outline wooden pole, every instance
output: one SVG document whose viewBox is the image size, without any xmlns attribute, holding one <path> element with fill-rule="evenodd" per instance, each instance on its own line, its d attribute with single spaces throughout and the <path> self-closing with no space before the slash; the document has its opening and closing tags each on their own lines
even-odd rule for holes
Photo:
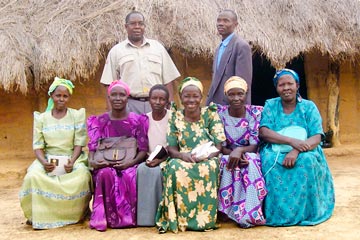
<svg viewBox="0 0 360 240">
<path fill-rule="evenodd" d="M 327 118 L 328 130 L 332 130 L 333 132 L 332 142 L 333 146 L 339 146 L 340 144 L 339 132 L 340 128 L 339 123 L 339 112 L 340 96 L 339 92 L 340 74 L 340 66 L 339 62 L 335 62 L 331 61 L 329 65 L 329 70 L 328 75 L 326 80 L 326 84 L 329 92 L 328 99 L 327 114 Z"/>
</svg>

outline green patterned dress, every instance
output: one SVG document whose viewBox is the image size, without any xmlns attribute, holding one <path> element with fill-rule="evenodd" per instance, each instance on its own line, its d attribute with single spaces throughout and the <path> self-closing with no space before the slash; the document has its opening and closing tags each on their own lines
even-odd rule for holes
<svg viewBox="0 0 360 240">
<path fill-rule="evenodd" d="M 160 202 L 156 217 L 156 223 L 159 228 L 159 231 L 164 232 L 168 230 L 175 232 L 189 230 L 206 230 L 216 228 L 217 212 L 217 201 L 219 177 L 219 165 L 218 158 L 216 157 L 197 163 L 190 163 L 174 158 L 169 158 L 163 170 L 164 184 L 161 203 Z M 226 140 L 222 123 L 217 113 L 216 105 L 212 105 L 201 109 L 201 119 L 197 122 L 185 122 L 183 110 L 173 111 L 169 121 L 167 139 L 169 146 L 178 146 L 180 152 L 189 152 L 197 146 L 212 141 L 217 144 Z"/>
<path fill-rule="evenodd" d="M 25 216 L 32 224 L 33 228 L 38 229 L 46 229 L 60 227 L 70 224 L 74 224 L 83 219 L 88 209 L 88 205 L 91 198 L 91 175 L 88 169 L 87 153 L 83 152 L 74 163 L 73 172 L 58 176 L 48 176 L 44 169 L 43 165 L 36 159 L 28 169 L 21 188 L 19 195 L 21 206 Z M 56 119 L 51 115 L 51 111 L 42 113 L 34 112 L 34 122 L 33 145 L 33 149 L 43 149 L 46 155 L 62 155 L 71 156 L 75 145 L 80 146 L 85 146 L 87 137 L 85 125 L 85 109 L 81 109 L 77 110 L 68 108 L 67 113 L 62 119 Z"/>
</svg>

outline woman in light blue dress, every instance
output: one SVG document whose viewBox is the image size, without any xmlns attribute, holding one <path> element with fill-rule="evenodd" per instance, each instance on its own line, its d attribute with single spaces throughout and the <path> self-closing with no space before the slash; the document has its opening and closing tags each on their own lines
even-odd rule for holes
<svg viewBox="0 0 360 240">
<path fill-rule="evenodd" d="M 260 153 L 262 164 L 262 171 L 264 175 L 268 192 L 265 201 L 264 212 L 267 225 L 274 226 L 309 225 L 315 225 L 323 222 L 330 218 L 333 212 L 335 202 L 333 180 L 323 152 L 319 144 L 323 133 L 321 116 L 315 104 L 311 101 L 302 99 L 298 93 L 299 85 L 299 78 L 296 72 L 288 69 L 284 69 L 277 72 L 274 77 L 274 84 L 280 97 L 267 100 L 264 107 L 260 124 L 259 135 L 264 142 L 261 146 Z M 288 133 L 283 132 L 286 127 Z"/>
</svg>

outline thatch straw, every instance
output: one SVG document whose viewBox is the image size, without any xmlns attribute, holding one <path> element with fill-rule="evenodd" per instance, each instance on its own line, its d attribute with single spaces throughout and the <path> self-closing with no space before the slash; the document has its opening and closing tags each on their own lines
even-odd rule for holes
<svg viewBox="0 0 360 240">
<path fill-rule="evenodd" d="M 236 11 L 239 16 L 239 34 L 252 43 L 254 47 L 270 60 L 275 67 L 280 67 L 301 53 L 317 49 L 334 60 L 350 59 L 360 53 L 360 0 L 329 0 L 325 1 L 309 0 L 186 0 L 179 1 L 169 0 L 128 1 L 92 0 L 39 0 L 7 1 L 1 0 L 0 5 L 0 86 L 8 92 L 18 88 L 24 93 L 30 88 L 38 89 L 56 75 L 74 80 L 78 79 L 91 80 L 108 51 L 115 43 L 126 38 L 124 19 L 127 13 L 133 9 L 143 12 L 146 18 L 146 36 L 160 40 L 167 48 L 175 47 L 188 54 L 199 54 L 210 57 L 220 40 L 216 33 L 215 21 L 220 9 L 228 8 Z"/>
</svg>

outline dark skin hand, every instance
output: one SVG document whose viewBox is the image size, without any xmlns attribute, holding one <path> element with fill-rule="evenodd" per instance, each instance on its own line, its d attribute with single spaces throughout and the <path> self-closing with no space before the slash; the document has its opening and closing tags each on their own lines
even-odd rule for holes
<svg viewBox="0 0 360 240">
<path fill-rule="evenodd" d="M 197 163 L 200 162 L 205 160 L 197 159 L 194 154 L 189 153 L 191 152 L 184 153 L 186 152 L 179 152 L 178 147 L 170 146 L 168 148 L 170 157 L 174 158 L 178 158 L 186 162 L 195 163 Z M 217 152 L 210 154 L 208 158 L 206 159 L 209 159 L 213 157 L 217 157 L 219 153 L 221 148 L 221 144 L 216 144 L 215 147 L 220 150 Z"/>
<path fill-rule="evenodd" d="M 299 150 L 297 151 L 304 152 L 309 151 L 311 146 L 307 143 L 307 141 L 295 139 L 291 139 L 290 144 L 293 148 Z"/>
<path fill-rule="evenodd" d="M 72 172 L 73 168 L 73 166 L 75 162 L 81 154 L 82 152 L 82 146 L 76 146 L 75 145 L 73 154 L 71 158 L 68 162 L 69 163 L 64 165 L 64 166 L 66 173 L 68 173 Z"/>
<path fill-rule="evenodd" d="M 90 151 L 89 154 L 89 160 L 90 164 L 94 169 L 98 169 L 106 167 L 111 167 L 115 168 L 119 170 L 123 170 L 133 166 L 136 164 L 140 163 L 144 160 L 146 156 L 146 152 L 143 151 L 139 152 L 138 153 L 134 159 L 124 160 L 112 163 L 110 163 L 104 159 L 96 161 L 94 159 L 94 152 Z"/>
<path fill-rule="evenodd" d="M 156 158 L 151 161 L 148 161 L 148 160 L 145 162 L 146 166 L 151 167 L 155 167 L 159 165 L 161 163 L 167 159 L 167 156 L 164 156 L 166 157 L 160 159 Z"/>
<path fill-rule="evenodd" d="M 48 162 L 45 157 L 43 149 L 35 149 L 34 152 L 37 158 L 41 163 L 43 165 L 46 172 L 51 172 L 55 169 L 55 165 L 51 163 Z"/>
<path fill-rule="evenodd" d="M 42 164 L 43 165 L 46 172 L 51 172 L 55 169 L 55 165 L 52 163 L 50 163 L 46 160 L 43 149 L 36 149 L 34 151 L 37 158 Z M 71 158 L 68 162 L 69 163 L 64 165 L 64 166 L 66 173 L 68 173 L 72 172 L 74 163 L 81 154 L 82 152 L 82 146 L 76 146 L 75 145 L 73 154 Z"/>
<path fill-rule="evenodd" d="M 181 159 L 186 162 L 188 162 L 195 163 L 199 161 L 195 156 L 196 155 L 194 155 L 189 152 L 190 153 L 181 153 L 181 155 L 180 159 Z"/>
<path fill-rule="evenodd" d="M 298 156 L 300 152 L 298 150 L 294 149 L 292 150 L 288 153 L 286 155 L 283 161 L 283 166 L 286 168 L 290 169 L 294 167 Z"/>
<path fill-rule="evenodd" d="M 229 155 L 229 160 L 227 165 L 227 169 L 232 170 L 239 167 L 241 168 L 246 167 L 249 163 L 245 156 L 245 153 L 248 152 L 256 152 L 257 148 L 257 145 L 250 145 L 248 146 L 238 147 L 233 150 L 223 147 L 222 149 L 222 153 L 225 155 Z"/>
<path fill-rule="evenodd" d="M 119 170 L 123 170 L 133 166 L 142 162 L 143 162 L 147 154 L 145 151 L 140 151 L 136 156 L 134 159 L 120 161 L 116 163 L 113 167 Z"/>
<path fill-rule="evenodd" d="M 286 155 L 283 162 L 283 166 L 287 168 L 292 168 L 295 166 L 298 155 L 302 152 L 306 152 L 311 150 L 318 146 L 321 140 L 321 135 L 319 134 L 312 136 L 305 140 L 300 140 L 293 138 L 288 137 L 281 135 L 276 132 L 265 127 L 261 127 L 259 133 L 260 131 L 260 137 L 264 140 L 271 143 L 287 144 L 293 147 L 293 150 L 292 150 L 288 153 Z"/>
<path fill-rule="evenodd" d="M 94 161 L 94 156 L 95 152 L 91 151 L 89 151 L 89 160 L 90 166 L 94 168 L 94 169 L 98 169 L 110 166 L 110 163 L 104 160 L 104 159 L 96 161 L 95 159 Z"/>
<path fill-rule="evenodd" d="M 245 156 L 245 152 L 243 152 L 241 148 L 235 148 L 229 155 L 229 160 L 227 165 L 227 169 L 232 170 L 239 167 L 241 168 L 246 166 L 250 163 L 246 160 Z"/>
<path fill-rule="evenodd" d="M 292 168 L 295 166 L 297 158 L 300 152 L 304 152 L 309 151 L 313 149 L 320 143 L 321 139 L 320 133 L 311 137 L 304 141 L 299 140 L 295 139 L 296 140 L 291 142 L 294 143 L 290 145 L 295 149 L 292 150 L 287 154 L 286 155 L 283 162 L 283 166 L 287 168 Z M 306 146 L 305 149 L 308 149 L 306 150 L 301 150 L 304 149 L 304 148 L 300 147 L 300 151 L 296 146 L 296 142 L 298 141 L 307 143 L 306 144 L 302 146 Z"/>
<path fill-rule="evenodd" d="M 134 163 L 133 165 L 134 159 L 127 159 L 129 160 L 124 160 L 116 162 L 114 165 L 112 165 L 115 169 L 122 170 L 126 169 L 134 165 Z"/>
</svg>

